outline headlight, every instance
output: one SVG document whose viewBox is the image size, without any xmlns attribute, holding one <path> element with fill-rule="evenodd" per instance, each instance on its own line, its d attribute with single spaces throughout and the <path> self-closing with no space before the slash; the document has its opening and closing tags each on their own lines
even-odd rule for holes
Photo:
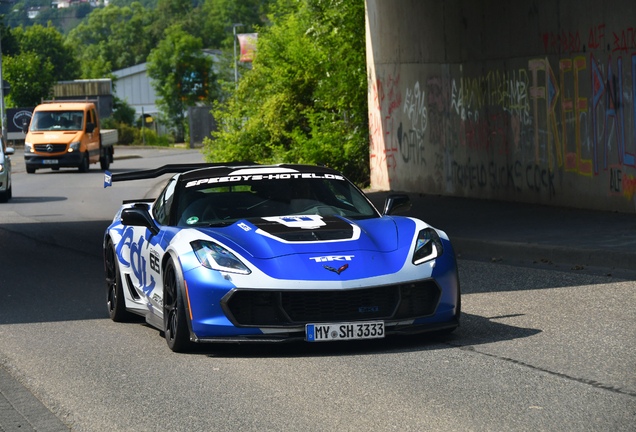
<svg viewBox="0 0 636 432">
<path fill-rule="evenodd" d="M 1 174 L 4 170 L 4 168 L 2 164 L 0 164 L 0 172 Z"/>
<path fill-rule="evenodd" d="M 69 148 L 68 152 L 78 151 L 80 147 L 81 143 L 81 141 L 77 141 L 70 144 L 70 148 Z"/>
<path fill-rule="evenodd" d="M 242 274 L 250 274 L 251 272 L 239 259 L 226 249 L 210 241 L 198 240 L 190 243 L 197 257 L 203 266 L 214 270 Z"/>
<path fill-rule="evenodd" d="M 426 228 L 419 233 L 416 243 L 412 262 L 416 265 L 435 259 L 443 254 L 443 246 L 439 236 L 435 230 L 431 228 Z"/>
<path fill-rule="evenodd" d="M 25 153 L 28 152 L 33 152 L 33 144 L 25 141 Z"/>
</svg>

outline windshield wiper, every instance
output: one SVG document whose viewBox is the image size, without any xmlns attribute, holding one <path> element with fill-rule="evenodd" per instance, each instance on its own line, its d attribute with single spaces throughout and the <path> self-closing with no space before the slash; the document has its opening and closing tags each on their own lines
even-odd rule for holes
<svg viewBox="0 0 636 432">
<path fill-rule="evenodd" d="M 225 227 L 233 224 L 235 222 L 229 221 L 217 221 L 219 222 L 214 222 L 207 225 L 207 227 Z"/>
</svg>

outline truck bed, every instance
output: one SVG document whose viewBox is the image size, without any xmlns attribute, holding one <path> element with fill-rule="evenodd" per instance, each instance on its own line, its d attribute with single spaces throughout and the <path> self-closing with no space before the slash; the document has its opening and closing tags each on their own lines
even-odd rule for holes
<svg viewBox="0 0 636 432">
<path fill-rule="evenodd" d="M 100 130 L 102 148 L 103 147 L 116 145 L 118 141 L 118 130 L 116 129 L 108 129 L 106 130 Z"/>
</svg>

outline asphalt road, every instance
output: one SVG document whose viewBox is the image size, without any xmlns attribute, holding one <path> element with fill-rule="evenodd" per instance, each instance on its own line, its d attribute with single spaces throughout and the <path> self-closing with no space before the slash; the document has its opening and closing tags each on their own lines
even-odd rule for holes
<svg viewBox="0 0 636 432">
<path fill-rule="evenodd" d="M 116 184 L 112 189 L 102 189 L 102 173 L 95 168 L 83 175 L 74 170 L 44 171 L 32 175 L 16 172 L 14 179 L 14 200 L 0 206 L 0 430 L 149 431 L 309 431 L 466 430 L 636 431 L 636 282 L 607 276 L 513 266 L 497 262 L 459 260 L 464 313 L 461 327 L 452 336 L 403 338 L 355 343 L 268 345 L 209 345 L 187 355 L 171 353 L 160 332 L 142 323 L 117 324 L 110 321 L 106 312 L 101 243 L 104 230 L 122 200 L 153 195 L 163 179 Z M 129 150 L 129 155 L 140 154 L 143 159 L 116 160 L 112 171 L 154 167 L 168 163 L 201 161 L 200 153 L 188 151 Z"/>
</svg>

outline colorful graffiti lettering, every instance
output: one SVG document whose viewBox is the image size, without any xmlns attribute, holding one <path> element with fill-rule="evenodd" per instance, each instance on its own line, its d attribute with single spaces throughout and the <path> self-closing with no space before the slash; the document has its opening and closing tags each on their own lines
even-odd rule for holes
<svg viewBox="0 0 636 432">
<path fill-rule="evenodd" d="M 372 186 L 387 188 L 416 184 L 412 179 L 423 179 L 422 190 L 460 194 L 470 190 L 485 191 L 481 196 L 495 196 L 532 191 L 550 199 L 575 184 L 578 175 L 587 178 L 611 196 L 634 198 L 636 160 L 636 27 L 616 30 L 602 24 L 583 29 L 540 33 L 546 57 L 525 59 L 521 67 L 482 70 L 469 66 L 476 74 L 467 73 L 467 64 L 426 65 L 432 72 L 426 75 L 415 74 L 412 81 L 398 75 L 386 74 L 369 82 L 369 115 Z M 618 53 L 599 60 L 599 52 Z"/>
</svg>

